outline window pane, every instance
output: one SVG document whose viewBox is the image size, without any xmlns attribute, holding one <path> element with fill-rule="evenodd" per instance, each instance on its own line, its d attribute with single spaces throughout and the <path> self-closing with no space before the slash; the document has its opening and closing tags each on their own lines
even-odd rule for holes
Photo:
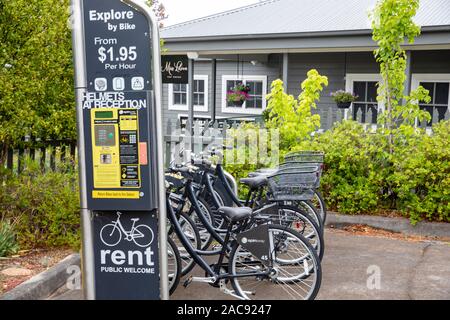
<svg viewBox="0 0 450 320">
<path fill-rule="evenodd" d="M 436 83 L 436 91 L 435 104 L 441 104 L 448 105 L 449 99 L 449 90 L 450 84 L 448 83 Z"/>
<path fill-rule="evenodd" d="M 194 93 L 199 92 L 199 80 L 194 80 Z"/>
<path fill-rule="evenodd" d="M 204 94 L 195 93 L 194 96 L 194 105 L 197 106 L 204 106 Z"/>
<path fill-rule="evenodd" d="M 366 101 L 366 82 L 356 82 L 358 81 L 354 82 L 354 94 L 358 96 L 358 99 L 355 101 Z"/>
<path fill-rule="evenodd" d="M 186 105 L 187 103 L 187 94 L 183 93 L 181 95 L 180 93 L 181 99 L 181 103 L 182 105 Z"/>
<path fill-rule="evenodd" d="M 434 95 L 434 83 L 426 82 L 421 83 L 419 84 L 425 88 L 425 89 L 429 90 L 429 96 L 430 96 L 432 100 L 431 99 L 431 104 L 433 104 L 435 103 L 433 99 Z"/>
<path fill-rule="evenodd" d="M 173 84 L 173 91 L 175 92 L 179 92 L 180 90 L 180 84 Z"/>
<path fill-rule="evenodd" d="M 255 99 L 256 106 L 255 104 L 255 108 L 262 109 L 262 98 L 258 97 Z"/>
<path fill-rule="evenodd" d="M 198 94 L 195 94 L 194 92 L 194 106 L 198 106 L 199 105 L 198 102 L 199 98 L 198 100 Z"/>
<path fill-rule="evenodd" d="M 205 81 L 203 80 L 196 80 L 195 83 L 195 92 L 203 93 L 205 90 Z"/>
<path fill-rule="evenodd" d="M 368 82 L 367 91 L 367 102 L 376 102 L 377 100 L 377 82 Z"/>
<path fill-rule="evenodd" d="M 448 107 L 436 107 L 434 112 L 438 112 L 438 121 L 444 121 L 445 119 L 445 115 L 447 111 Z"/>
<path fill-rule="evenodd" d="M 246 108 L 250 108 L 251 109 L 255 108 L 256 100 L 256 98 L 254 97 L 248 97 L 250 98 L 246 100 Z"/>
<path fill-rule="evenodd" d="M 227 85 L 227 91 L 232 91 L 237 84 L 239 82 L 236 80 L 227 80 L 226 87 Z M 231 102 L 227 102 L 227 107 L 241 107 L 235 105 Z"/>
<path fill-rule="evenodd" d="M 236 86 L 238 81 L 234 80 L 228 80 L 227 83 L 227 90 L 233 90 L 235 86 Z"/>
<path fill-rule="evenodd" d="M 263 82 L 257 82 L 256 85 L 255 91 L 259 93 L 258 94 L 264 95 L 263 94 Z"/>
<path fill-rule="evenodd" d="M 181 104 L 181 94 L 175 93 L 174 94 L 174 104 Z"/>
<path fill-rule="evenodd" d="M 249 93 L 249 94 L 254 95 L 262 96 L 263 92 L 262 91 L 262 82 L 260 81 L 247 81 L 247 85 L 249 86 L 251 90 Z"/>
</svg>

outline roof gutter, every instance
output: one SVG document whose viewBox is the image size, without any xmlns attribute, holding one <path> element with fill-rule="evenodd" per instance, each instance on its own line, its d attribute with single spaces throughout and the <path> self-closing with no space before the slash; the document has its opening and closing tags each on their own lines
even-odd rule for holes
<svg viewBox="0 0 450 320">
<path fill-rule="evenodd" d="M 163 34 L 162 35 L 166 43 L 189 42 L 196 42 L 234 40 L 240 40 L 283 39 L 293 38 L 330 37 L 348 36 L 367 35 L 372 35 L 372 29 L 362 29 L 360 30 L 349 30 L 318 32 L 285 33 L 259 34 L 226 35 L 214 36 L 186 37 L 181 37 L 165 38 Z M 450 31 L 450 25 L 443 25 L 441 26 L 430 26 L 422 27 L 422 33 L 435 32 Z"/>
</svg>

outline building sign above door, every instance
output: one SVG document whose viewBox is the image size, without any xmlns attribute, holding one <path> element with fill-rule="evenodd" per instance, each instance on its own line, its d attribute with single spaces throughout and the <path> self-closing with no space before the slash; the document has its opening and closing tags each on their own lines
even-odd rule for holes
<svg viewBox="0 0 450 320">
<path fill-rule="evenodd" d="M 188 57 L 180 55 L 175 56 L 167 55 L 162 57 L 161 65 L 162 67 L 162 82 L 168 84 L 188 84 Z"/>
</svg>

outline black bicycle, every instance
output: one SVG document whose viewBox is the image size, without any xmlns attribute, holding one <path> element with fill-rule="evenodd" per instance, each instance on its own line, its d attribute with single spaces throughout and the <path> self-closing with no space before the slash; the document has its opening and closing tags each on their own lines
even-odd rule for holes
<svg viewBox="0 0 450 320">
<path fill-rule="evenodd" d="M 205 277 L 191 277 L 183 284 L 187 286 L 192 282 L 203 282 L 218 288 L 224 293 L 239 299 L 268 299 L 261 292 L 270 292 L 271 295 L 287 297 L 291 299 L 314 299 L 318 292 L 321 282 L 321 271 L 320 262 L 313 247 L 301 234 L 287 227 L 268 223 L 267 219 L 257 216 L 251 208 L 239 207 L 240 208 L 220 207 L 218 213 L 222 215 L 227 224 L 227 228 L 223 238 L 216 232 L 211 224 L 207 224 L 204 215 L 199 209 L 191 178 L 185 180 L 192 207 L 216 240 L 220 243 L 220 247 L 212 251 L 203 251 L 193 246 L 191 241 L 186 235 L 174 209 L 170 202 L 170 190 L 167 194 L 167 200 L 168 216 L 177 236 L 194 261 L 205 271 Z M 203 256 L 218 256 L 217 262 L 211 265 Z M 263 291 L 257 288 L 270 287 Z M 186 168 L 179 168 L 185 172 Z"/>
<path fill-rule="evenodd" d="M 315 248 L 320 259 L 322 259 L 324 252 L 323 230 L 317 224 L 311 216 L 298 206 L 289 204 L 288 202 L 277 199 L 262 202 L 257 200 L 262 196 L 262 187 L 267 184 L 267 179 L 262 177 L 243 179 L 243 182 L 251 186 L 246 200 L 239 200 L 229 184 L 222 166 L 219 162 L 214 168 L 208 159 L 193 159 L 195 167 L 194 179 L 198 185 L 197 189 L 203 212 L 210 211 L 207 215 L 212 215 L 215 222 L 215 227 L 226 226 L 225 222 L 217 210 L 224 205 L 223 194 L 230 199 L 235 206 L 240 207 L 246 206 L 251 208 L 259 214 L 269 219 L 275 224 L 284 225 L 294 229 L 310 241 L 311 245 Z M 210 153 L 213 157 L 218 152 L 212 149 Z M 217 185 L 222 185 L 223 189 L 216 188 Z M 226 230 L 215 230 L 222 233 Z"/>
</svg>

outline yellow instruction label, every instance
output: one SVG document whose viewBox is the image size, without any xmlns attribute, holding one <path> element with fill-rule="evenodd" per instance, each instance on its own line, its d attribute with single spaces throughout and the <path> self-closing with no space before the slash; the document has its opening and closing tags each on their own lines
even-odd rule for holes
<svg viewBox="0 0 450 320">
<path fill-rule="evenodd" d="M 139 134 L 138 111 L 133 109 L 125 110 L 104 108 L 104 109 L 91 109 L 92 137 L 93 175 L 94 189 L 139 189 L 141 185 L 139 154 Z"/>
<path fill-rule="evenodd" d="M 93 191 L 93 193 L 92 198 L 97 199 L 139 199 L 140 195 L 138 191 L 101 191 L 95 190 L 97 191 Z"/>
</svg>

